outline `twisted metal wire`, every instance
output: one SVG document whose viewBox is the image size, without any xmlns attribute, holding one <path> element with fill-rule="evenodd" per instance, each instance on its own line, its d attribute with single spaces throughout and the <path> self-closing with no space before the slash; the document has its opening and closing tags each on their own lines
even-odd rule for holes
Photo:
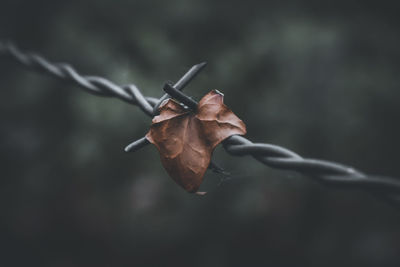
<svg viewBox="0 0 400 267">
<path fill-rule="evenodd" d="M 336 163 L 317 159 L 310 159 L 304 158 L 294 152 L 282 147 L 276 145 L 259 143 L 254 143 L 242 136 L 234 135 L 223 141 L 223 147 L 230 154 L 236 156 L 250 155 L 260 162 L 273 168 L 294 171 L 315 179 L 320 182 L 329 186 L 359 189 L 363 189 L 390 202 L 400 208 L 400 180 L 395 178 L 367 175 L 351 167 Z M 72 82 L 79 86 L 90 93 L 101 96 L 108 97 L 116 97 L 128 103 L 138 106 L 143 112 L 151 117 L 156 116 L 157 108 L 161 102 L 169 97 L 165 95 L 159 99 L 151 97 L 144 96 L 134 84 L 120 86 L 102 77 L 95 76 L 81 75 L 71 66 L 65 63 L 52 63 L 39 55 L 32 53 L 27 53 L 23 52 L 10 42 L 0 42 L 0 54 L 9 55 L 23 65 L 46 73 L 66 81 Z M 181 89 L 194 77 L 187 78 L 186 75 L 172 87 L 172 90 Z M 146 141 L 143 138 L 130 145 L 136 149 L 146 145 Z M 175 97 L 184 104 L 188 97 L 182 93 Z M 198 64 L 196 68 L 201 68 L 205 65 Z"/>
<path fill-rule="evenodd" d="M 158 105 L 159 99 L 151 97 L 145 97 L 134 84 L 120 86 L 102 77 L 79 74 L 72 66 L 66 63 L 52 63 L 38 54 L 32 53 L 25 53 L 20 50 L 11 42 L 0 42 L 0 53 L 9 55 L 11 56 L 20 63 L 25 66 L 51 75 L 57 78 L 74 83 L 83 89 L 92 94 L 105 97 L 116 97 L 128 103 L 139 106 L 142 110 L 145 113 L 151 117 L 153 117 L 153 106 Z"/>
</svg>

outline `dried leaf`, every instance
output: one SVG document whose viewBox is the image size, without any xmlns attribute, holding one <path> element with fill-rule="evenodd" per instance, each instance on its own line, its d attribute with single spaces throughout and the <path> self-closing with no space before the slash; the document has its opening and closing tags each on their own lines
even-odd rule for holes
<svg viewBox="0 0 400 267">
<path fill-rule="evenodd" d="M 243 135 L 246 133 L 246 126 L 223 102 L 223 95 L 217 91 L 213 90 L 203 97 L 199 103 L 196 112 L 188 111 L 178 103 L 170 99 L 160 106 L 160 115 L 154 118 L 150 130 L 145 137 L 156 146 L 160 154 L 161 160 L 164 167 L 172 178 L 181 186 L 189 192 L 196 192 L 202 183 L 203 177 L 210 163 L 213 150 L 222 141 L 232 135 L 238 134 Z"/>
</svg>

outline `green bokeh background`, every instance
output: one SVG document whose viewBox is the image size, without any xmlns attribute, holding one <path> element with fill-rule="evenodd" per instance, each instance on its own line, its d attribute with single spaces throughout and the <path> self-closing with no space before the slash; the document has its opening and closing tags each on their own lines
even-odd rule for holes
<svg viewBox="0 0 400 267">
<path fill-rule="evenodd" d="M 308 178 L 291 172 L 272 170 L 248 157 L 234 158 L 218 147 L 213 159 L 234 175 L 221 183 L 221 177 L 208 171 L 203 189 L 210 192 L 203 198 L 186 193 L 169 178 L 162 167 L 156 149 L 150 146 L 134 154 L 125 154 L 122 148 L 131 141 L 143 136 L 150 124 L 150 119 L 137 108 L 115 99 L 97 97 L 55 79 L 25 70 L 11 59 L 0 57 L 0 128 L 1 172 L 0 266 L 11 266 L 270 266 L 400 266 L 400 212 L 364 192 L 327 188 Z M 176 80 L 193 64 L 208 60 L 208 67 L 185 90 L 197 100 L 213 88 L 225 93 L 225 102 L 247 125 L 249 139 L 284 146 L 310 158 L 319 158 L 346 163 L 369 173 L 399 177 L 400 121 L 400 39 L 397 1 L 391 1 L 237 1 L 185 0 L 155 1 L 95 1 L 5 0 L 0 3 L 0 38 L 11 38 L 22 48 L 39 52 L 53 61 L 69 62 L 82 73 L 104 76 L 119 84 L 134 83 L 148 96 L 160 97 L 165 80 Z"/>
</svg>

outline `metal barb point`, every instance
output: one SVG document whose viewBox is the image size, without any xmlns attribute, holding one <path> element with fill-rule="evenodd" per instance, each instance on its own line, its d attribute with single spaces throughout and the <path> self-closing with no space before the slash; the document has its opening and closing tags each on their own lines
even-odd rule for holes
<svg viewBox="0 0 400 267">
<path fill-rule="evenodd" d="M 144 147 L 150 143 L 145 136 L 131 143 L 125 147 L 124 151 L 127 152 L 134 152 Z"/>
<path fill-rule="evenodd" d="M 176 89 L 180 91 L 184 91 L 183 90 L 189 82 L 193 80 L 197 75 L 207 64 L 206 62 L 202 62 L 191 67 L 173 86 Z M 158 115 L 160 106 L 163 101 L 169 98 L 169 94 L 165 94 L 159 99 L 158 103 L 154 106 L 153 110 L 153 114 L 154 116 Z"/>
<path fill-rule="evenodd" d="M 164 87 L 163 88 L 164 91 L 173 98 L 179 101 L 191 109 L 191 110 L 196 111 L 198 103 L 194 100 L 191 98 L 187 96 L 182 92 L 173 87 L 170 83 L 165 83 Z"/>
</svg>

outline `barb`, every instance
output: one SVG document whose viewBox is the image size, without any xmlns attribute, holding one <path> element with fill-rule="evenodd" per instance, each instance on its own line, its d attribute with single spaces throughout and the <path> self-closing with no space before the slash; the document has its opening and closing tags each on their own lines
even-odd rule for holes
<svg viewBox="0 0 400 267">
<path fill-rule="evenodd" d="M 329 186 L 344 188 L 363 189 L 400 207 L 400 179 L 367 175 L 351 167 L 336 163 L 322 160 L 304 158 L 294 152 L 282 147 L 270 144 L 254 143 L 244 137 L 235 135 L 230 137 L 223 142 L 223 146 L 228 153 L 235 156 L 241 156 L 250 155 L 263 164 L 274 168 L 298 172 Z M 103 77 L 82 75 L 69 65 L 64 63 L 52 63 L 37 54 L 22 52 L 10 42 L 4 43 L 0 42 L 0 54 L 12 56 L 17 61 L 23 65 L 46 73 L 66 81 L 72 82 L 89 92 L 96 95 L 107 97 L 116 97 L 128 103 L 139 106 L 150 117 L 154 116 L 160 103 L 169 96 L 165 95 L 159 99 L 144 96 L 134 84 L 119 86 Z M 206 64 L 202 63 L 195 66 L 173 86 L 168 84 L 164 87 L 170 95 L 184 103 L 191 105 L 196 102 L 180 91 Z M 146 140 L 142 138 L 125 148 L 126 151 L 140 148 L 146 145 Z M 220 168 L 212 164 L 210 168 Z"/>
</svg>

